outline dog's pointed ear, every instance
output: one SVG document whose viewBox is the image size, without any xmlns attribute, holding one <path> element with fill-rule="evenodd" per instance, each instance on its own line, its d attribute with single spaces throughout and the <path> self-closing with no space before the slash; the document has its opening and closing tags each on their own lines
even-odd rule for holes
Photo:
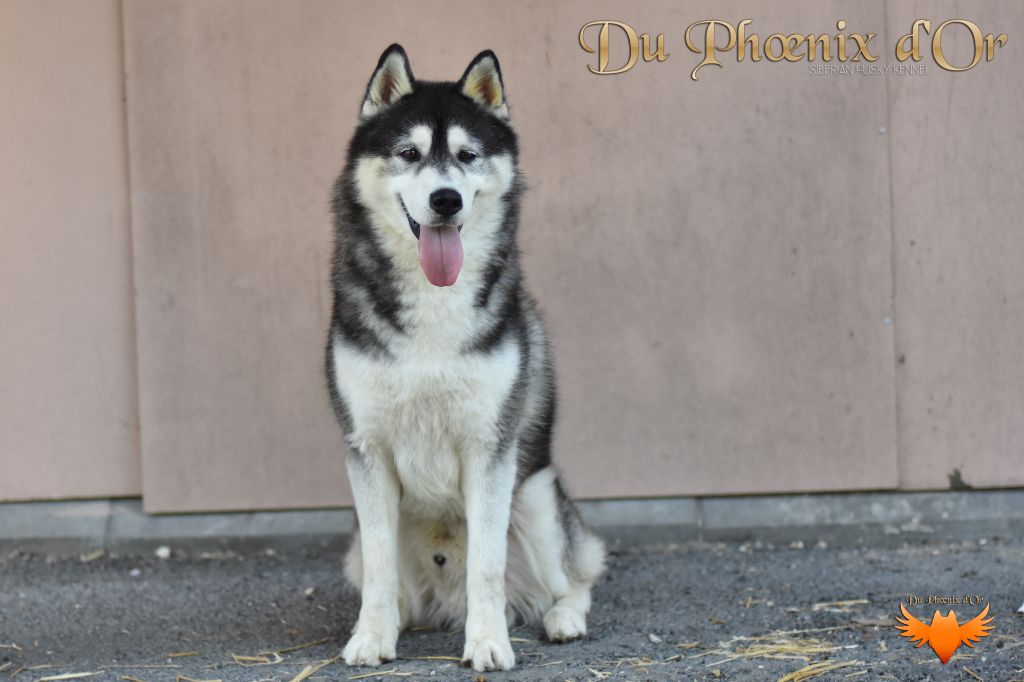
<svg viewBox="0 0 1024 682">
<path fill-rule="evenodd" d="M 398 44 L 393 44 L 384 51 L 368 84 L 360 115 L 362 119 L 366 120 L 392 105 L 400 98 L 412 92 L 415 81 L 404 49 Z"/>
<path fill-rule="evenodd" d="M 461 92 L 501 119 L 506 120 L 510 118 L 498 61 L 494 53 L 490 50 L 486 50 L 475 57 L 466 70 L 459 82 Z"/>
</svg>

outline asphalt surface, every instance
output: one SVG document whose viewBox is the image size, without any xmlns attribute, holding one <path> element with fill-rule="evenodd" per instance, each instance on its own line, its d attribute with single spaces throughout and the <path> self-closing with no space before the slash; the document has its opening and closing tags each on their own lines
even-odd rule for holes
<svg viewBox="0 0 1024 682">
<path fill-rule="evenodd" d="M 1024 542 L 993 539 L 885 548 L 792 547 L 751 544 L 692 544 L 639 547 L 613 553 L 607 574 L 596 590 L 588 638 L 571 644 L 547 644 L 539 627 L 521 627 L 511 632 L 518 665 L 514 672 L 485 674 L 488 680 L 774 680 L 818 662 L 827 670 L 812 680 L 1024 680 L 1024 618 L 1014 612 L 1024 597 Z M 0 559 L 0 675 L 26 681 L 73 673 L 96 673 L 87 680 L 272 680 L 288 682 L 306 668 L 337 656 L 357 613 L 358 595 L 342 582 L 340 553 L 324 547 L 189 554 L 174 546 L 170 558 L 118 556 L 54 557 L 15 551 Z M 996 629 L 973 650 L 962 647 L 945 667 L 926 646 L 916 650 L 892 628 L 900 601 L 917 594 L 927 602 L 910 612 L 930 622 L 929 595 L 977 595 L 990 603 Z M 462 653 L 460 633 L 418 631 L 402 633 L 398 660 L 379 669 L 381 679 L 481 679 L 449 658 Z M 347 680 L 369 672 L 334 661 L 312 673 L 312 680 Z M 980 605 L 954 606 L 961 622 L 979 613 Z"/>
</svg>

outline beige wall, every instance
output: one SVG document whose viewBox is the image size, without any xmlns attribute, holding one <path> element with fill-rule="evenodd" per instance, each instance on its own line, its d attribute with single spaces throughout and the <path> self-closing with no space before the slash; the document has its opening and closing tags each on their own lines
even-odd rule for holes
<svg viewBox="0 0 1024 682">
<path fill-rule="evenodd" d="M 734 64 L 689 81 L 694 58 L 679 43 L 685 24 L 701 19 L 753 17 L 759 33 L 826 30 L 843 16 L 854 30 L 875 30 L 886 49 L 921 15 L 940 21 L 957 13 L 952 6 L 837 2 L 688 4 L 663 1 L 624 8 L 620 2 L 523 3 L 457 2 L 424 11 L 406 3 L 126 2 L 123 11 L 131 203 L 131 241 L 123 212 L 117 239 L 78 265 L 93 276 L 119 272 L 121 289 L 65 305 L 121 320 L 115 336 L 127 343 L 128 245 L 134 250 L 143 490 L 150 511 L 322 506 L 348 503 L 340 434 L 327 407 L 321 375 L 323 335 L 328 321 L 329 187 L 341 164 L 363 88 L 381 49 L 394 40 L 405 44 L 420 78 L 456 78 L 474 53 L 490 46 L 500 55 L 530 189 L 524 203 L 523 242 L 530 287 L 541 301 L 555 339 L 562 398 L 557 450 L 575 492 L 583 497 L 945 487 L 954 467 L 972 485 L 1023 485 L 1018 449 L 1024 393 L 1019 360 L 1024 330 L 1016 319 L 1024 284 L 1017 270 L 1024 239 L 1012 226 L 1024 202 L 1014 150 L 1024 134 L 1017 115 L 1024 88 L 1013 39 L 1024 34 L 1024 18 L 996 3 L 973 5 L 968 17 L 1012 37 L 999 60 L 962 75 L 931 68 L 928 77 L 811 76 L 805 64 Z M 665 32 L 672 59 L 615 77 L 590 76 L 575 37 L 582 23 L 601 18 L 625 19 L 642 31 Z M 21 282 L 63 275 L 41 245 L 6 235 L 4 253 L 19 252 Z M 21 477 L 63 478 L 60 466 L 27 467 L 51 423 L 37 413 L 14 452 Z M 3 371 L 31 373 L 47 364 L 42 357 L 6 352 Z M 121 26 L 108 16 L 113 63 L 105 76 L 119 89 Z M 25 199 L 26 225 L 65 224 L 39 212 L 47 201 Z M 37 306 L 11 297 L 12 308 L 36 316 L 55 300 L 47 284 Z M 109 343 L 106 352 L 120 360 L 130 384 L 131 347 Z M 93 201 L 126 201 L 124 176 Z M 75 430 L 109 431 L 77 407 Z M 5 385 L 4 405 L 22 402 L 24 388 Z M 112 476 L 139 468 L 109 462 L 99 469 Z M 28 327 L 13 336 L 26 344 L 35 338 Z M 134 393 L 127 385 L 120 395 L 129 410 Z M 104 124 L 121 132 L 119 113 Z M 42 159 L 48 146 L 24 147 Z"/>
<path fill-rule="evenodd" d="M 345 83 L 325 49 L 334 28 L 319 19 L 326 6 L 285 3 L 238 4 L 198 3 L 126 3 L 125 20 L 136 276 L 145 505 L 149 510 L 311 506 L 348 502 L 341 435 L 328 406 L 322 373 L 328 298 L 328 192 L 344 146 L 345 93 L 357 82 Z"/>
<path fill-rule="evenodd" d="M 120 6 L 116 1 L 68 2 L 4 0 L 0 3 L 0 278 L 0 499 L 137 495 L 141 492 L 137 426 L 129 223 Z"/>
<path fill-rule="evenodd" d="M 915 17 L 973 15 L 986 32 L 1008 33 L 1007 53 L 978 72 L 890 83 L 892 134 L 893 204 L 897 339 L 901 361 L 897 374 L 900 397 L 900 483 L 906 487 L 945 487 L 953 470 L 959 469 L 965 482 L 978 487 L 1024 484 L 1024 299 L 1024 165 L 1019 154 L 1024 147 L 1024 75 L 1021 49 L 1024 45 L 1024 13 L 1019 5 L 991 2 L 965 5 L 948 2 L 889 3 L 889 24 L 906 31 Z M 969 62 L 964 32 L 952 32 L 949 43 L 960 64 Z"/>
</svg>

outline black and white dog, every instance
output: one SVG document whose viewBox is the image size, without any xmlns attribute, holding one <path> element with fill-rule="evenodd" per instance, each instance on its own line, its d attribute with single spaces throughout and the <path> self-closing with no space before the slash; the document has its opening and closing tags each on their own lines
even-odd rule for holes
<svg viewBox="0 0 1024 682">
<path fill-rule="evenodd" d="M 363 606 L 343 656 L 349 665 L 375 665 L 395 657 L 398 632 L 409 625 L 465 626 L 464 662 L 479 671 L 511 669 L 515 661 L 508 634 L 509 621 L 543 622 L 548 638 L 558 641 L 584 636 L 592 586 L 603 569 L 605 554 L 601 541 L 585 527 L 550 461 L 555 397 L 551 352 L 536 306 L 524 289 L 516 239 L 522 181 L 517 168 L 517 148 L 497 59 L 489 50 L 477 55 L 458 82 L 415 81 L 404 49 L 394 44 L 384 52 L 368 85 L 346 164 L 332 194 L 336 241 L 333 264 L 333 315 L 327 349 L 327 373 L 333 406 L 350 443 L 348 467 L 360 529 L 346 562 L 346 574 L 361 591 Z"/>
</svg>

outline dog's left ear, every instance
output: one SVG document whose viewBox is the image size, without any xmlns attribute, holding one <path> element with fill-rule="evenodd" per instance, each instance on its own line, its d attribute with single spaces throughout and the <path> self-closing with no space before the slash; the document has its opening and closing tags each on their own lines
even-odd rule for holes
<svg viewBox="0 0 1024 682">
<path fill-rule="evenodd" d="M 492 51 L 488 50 L 477 55 L 472 61 L 458 83 L 462 93 L 475 101 L 496 116 L 504 120 L 508 120 L 509 116 L 498 60 Z"/>
<path fill-rule="evenodd" d="M 392 105 L 403 96 L 412 93 L 415 81 L 405 52 L 401 45 L 393 44 L 384 51 L 368 84 L 360 114 L 361 119 L 366 120 Z"/>
</svg>

